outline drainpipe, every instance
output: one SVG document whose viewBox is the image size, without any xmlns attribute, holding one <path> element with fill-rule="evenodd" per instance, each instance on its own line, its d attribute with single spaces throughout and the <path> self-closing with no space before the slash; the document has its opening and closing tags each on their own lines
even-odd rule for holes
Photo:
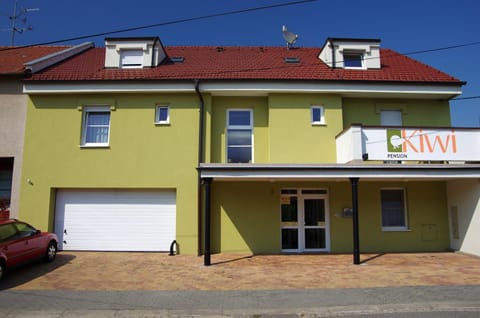
<svg viewBox="0 0 480 318">
<path fill-rule="evenodd" d="M 198 152 L 198 168 L 203 161 L 204 155 L 204 101 L 203 97 L 200 92 L 199 88 L 200 80 L 196 79 L 195 78 L 194 83 L 195 91 L 198 97 L 200 105 L 199 114 Z M 201 172 L 199 169 L 198 173 L 197 188 L 197 200 L 198 204 L 197 208 L 198 212 L 197 216 L 198 224 L 198 241 L 197 254 L 200 255 L 202 254 L 202 202 L 203 204 L 202 195 L 202 187 Z"/>
<path fill-rule="evenodd" d="M 353 241 L 354 245 L 353 252 L 353 265 L 360 265 L 360 253 L 359 230 L 359 224 L 358 201 L 358 186 L 359 178 L 352 177 L 350 178 L 352 190 L 352 210 L 353 236 Z"/>
<path fill-rule="evenodd" d="M 211 225 L 210 227 L 211 221 L 211 186 L 212 178 L 205 178 L 205 236 L 204 259 L 204 266 L 210 266 L 211 264 Z"/>
<path fill-rule="evenodd" d="M 333 43 L 331 43 L 332 59 L 332 68 L 335 69 L 336 67 L 335 51 Z"/>
</svg>

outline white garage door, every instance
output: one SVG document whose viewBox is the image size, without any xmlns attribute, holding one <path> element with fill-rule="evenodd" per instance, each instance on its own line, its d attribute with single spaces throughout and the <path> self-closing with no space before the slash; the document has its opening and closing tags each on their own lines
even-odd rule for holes
<svg viewBox="0 0 480 318">
<path fill-rule="evenodd" d="M 176 217 L 176 200 L 174 191 L 152 191 L 94 190 L 58 190 L 56 199 L 55 232 L 59 238 L 60 244 L 59 249 L 64 250 L 117 251 L 168 251 L 171 243 L 175 239 Z"/>
</svg>

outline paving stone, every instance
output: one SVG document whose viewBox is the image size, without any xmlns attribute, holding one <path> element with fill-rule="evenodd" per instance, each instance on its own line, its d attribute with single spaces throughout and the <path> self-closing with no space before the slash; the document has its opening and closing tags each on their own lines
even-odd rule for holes
<svg viewBox="0 0 480 318">
<path fill-rule="evenodd" d="M 33 264 L 9 272 L 0 283 L 0 289 L 21 290 L 135 291 L 157 291 L 204 290 L 208 291 L 239 290 L 266 290 L 340 288 L 367 288 L 397 286 L 480 285 L 480 258 L 460 253 L 403 253 L 361 254 L 362 266 L 353 265 L 351 254 L 289 255 L 270 255 L 216 254 L 212 256 L 212 266 L 208 267 L 203 266 L 203 257 L 180 255 L 172 257 L 162 253 L 75 252 L 60 252 L 55 262 L 48 264 Z"/>
</svg>

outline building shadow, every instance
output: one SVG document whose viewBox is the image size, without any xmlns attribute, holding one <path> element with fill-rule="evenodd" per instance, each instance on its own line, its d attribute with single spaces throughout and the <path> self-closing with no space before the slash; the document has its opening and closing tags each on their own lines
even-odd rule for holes
<svg viewBox="0 0 480 318">
<path fill-rule="evenodd" d="M 246 256 L 238 257 L 226 260 L 216 261 L 218 262 L 212 262 L 211 265 L 219 265 L 224 264 L 231 263 L 247 259 L 250 259 L 254 257 L 253 255 L 250 255 Z"/>
<path fill-rule="evenodd" d="M 35 279 L 54 271 L 59 268 L 71 262 L 76 256 L 69 254 L 58 253 L 55 260 L 50 263 L 46 263 L 40 260 L 35 261 L 24 264 L 13 268 L 7 269 L 7 271 L 0 282 L 0 290 L 4 290 L 11 289 L 29 282 Z"/>
<path fill-rule="evenodd" d="M 387 254 L 385 253 L 380 253 L 369 257 L 365 259 L 360 261 L 360 264 L 365 264 L 376 259 L 381 257 Z"/>
</svg>

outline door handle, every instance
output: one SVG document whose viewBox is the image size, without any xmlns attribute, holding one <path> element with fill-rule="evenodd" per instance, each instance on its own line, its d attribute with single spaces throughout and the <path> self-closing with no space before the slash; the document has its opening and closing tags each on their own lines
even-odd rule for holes
<svg viewBox="0 0 480 318">
<path fill-rule="evenodd" d="M 68 236 L 67 229 L 64 229 L 64 234 L 67 234 Z"/>
</svg>

